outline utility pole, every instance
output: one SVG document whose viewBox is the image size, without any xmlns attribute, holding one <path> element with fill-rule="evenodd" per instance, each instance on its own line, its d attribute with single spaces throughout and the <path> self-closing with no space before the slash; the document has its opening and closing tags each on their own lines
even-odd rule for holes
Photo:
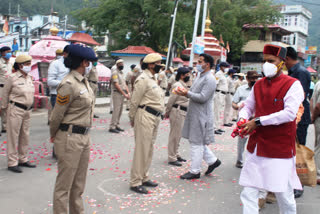
<svg viewBox="0 0 320 214">
<path fill-rule="evenodd" d="M 193 37 L 191 50 L 189 64 L 190 67 L 193 67 L 194 51 L 195 42 L 197 35 L 197 31 L 199 19 L 200 10 L 201 4 L 201 0 L 197 0 L 197 4 L 195 20 L 194 26 Z"/>
<path fill-rule="evenodd" d="M 166 64 L 166 69 L 168 69 L 168 66 L 172 65 L 171 64 L 171 49 L 173 36 L 175 24 L 176 16 L 178 5 L 179 0 L 176 0 L 175 3 L 174 11 L 172 15 L 171 16 L 172 20 L 170 36 L 169 40 L 169 44 L 168 48 Z"/>
<path fill-rule="evenodd" d="M 68 15 L 65 15 L 65 18 L 64 23 L 65 21 L 64 26 L 64 31 L 63 38 L 67 38 L 66 37 L 67 23 Z"/>
<path fill-rule="evenodd" d="M 204 0 L 203 12 L 202 23 L 201 35 L 201 39 L 203 40 L 205 32 L 205 24 L 207 13 L 206 15 L 207 11 L 207 7 L 208 3 L 207 1 L 209 0 Z"/>
<path fill-rule="evenodd" d="M 20 4 L 18 4 L 17 11 L 17 16 L 20 17 Z"/>
</svg>

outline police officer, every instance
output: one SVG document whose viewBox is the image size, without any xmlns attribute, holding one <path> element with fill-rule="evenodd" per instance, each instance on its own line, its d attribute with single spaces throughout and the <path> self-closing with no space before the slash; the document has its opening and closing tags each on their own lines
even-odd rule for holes
<svg viewBox="0 0 320 214">
<path fill-rule="evenodd" d="M 180 142 L 181 138 L 181 134 L 189 102 L 188 98 L 184 96 L 180 96 L 174 93 L 172 93 L 169 98 L 166 108 L 165 118 L 170 118 L 170 129 L 168 145 L 168 164 L 176 166 L 182 166 L 181 162 L 186 162 L 186 160 L 181 157 L 178 152 Z M 177 71 L 176 80 L 177 82 L 172 86 L 173 90 L 179 87 L 186 88 L 184 89 L 189 89 L 188 85 L 190 85 L 190 79 L 191 73 L 189 69 L 185 67 L 180 67 Z"/>
<path fill-rule="evenodd" d="M 2 94 L 3 88 L 8 76 L 12 73 L 13 64 L 10 61 L 11 56 L 12 56 L 10 47 L 5 46 L 0 49 L 1 58 L 0 59 L 0 95 Z M 1 117 L 1 123 L 2 131 L 0 132 L 5 133 L 6 131 L 6 111 L 1 111 L 0 115 Z M 0 99 L 0 103 L 1 105 L 1 101 Z M 1 133 L 0 135 L 1 137 Z"/>
<path fill-rule="evenodd" d="M 71 71 L 62 81 L 58 87 L 56 104 L 51 115 L 50 130 L 51 142 L 53 142 L 58 160 L 58 173 L 54 191 L 53 214 L 72 213 L 84 214 L 82 196 L 85 187 L 87 171 L 90 153 L 90 138 L 88 132 L 92 124 L 94 101 L 95 97 L 87 79 L 85 76 L 89 73 L 92 68 L 92 62 L 97 60 L 94 51 L 90 48 L 77 45 L 69 45 L 69 55 L 65 60 L 65 64 Z"/>
<path fill-rule="evenodd" d="M 92 65 L 93 65 L 91 70 L 88 75 L 88 81 L 91 88 L 95 96 L 95 102 L 96 100 L 96 96 L 98 89 L 98 79 L 99 81 L 97 69 L 96 67 L 98 63 L 97 61 L 93 62 Z M 98 118 L 100 117 L 94 114 L 94 118 Z"/>
<path fill-rule="evenodd" d="M 225 131 L 220 128 L 222 125 L 222 121 L 220 117 L 223 113 L 224 112 L 225 100 L 225 96 L 226 96 L 228 92 L 228 88 L 227 79 L 225 75 L 225 73 L 229 71 L 228 70 L 229 64 L 225 62 L 221 62 L 223 63 L 220 63 L 220 70 L 215 74 L 217 87 L 216 85 L 216 92 L 214 96 L 214 110 L 215 122 L 215 126 L 218 130 L 215 130 L 215 134 L 221 134 Z"/>
<path fill-rule="evenodd" d="M 131 171 L 130 185 L 130 189 L 138 193 L 147 194 L 148 192 L 145 186 L 150 187 L 156 187 L 158 184 L 148 179 L 148 172 L 151 164 L 153 152 L 153 147 L 156 139 L 158 128 L 164 109 L 164 94 L 161 88 L 158 86 L 155 74 L 159 72 L 161 67 L 160 63 L 162 59 L 161 54 L 153 53 L 148 55 L 144 58 L 142 66 L 143 72 L 136 80 L 129 113 L 129 117 L 132 127 L 134 127 L 135 141 L 135 148 Z"/>
<path fill-rule="evenodd" d="M 172 69 L 173 70 L 173 74 L 171 76 L 168 81 L 168 90 L 170 93 L 171 95 L 171 91 L 172 87 L 176 81 L 175 79 L 176 79 L 177 72 L 177 68 L 171 68 L 170 71 Z"/>
<path fill-rule="evenodd" d="M 231 69 L 230 68 L 227 74 L 228 74 L 227 80 L 228 88 L 228 92 L 226 96 L 225 97 L 225 101 L 224 118 L 224 126 L 229 127 L 230 127 L 234 124 L 231 123 L 232 112 L 233 114 L 232 107 L 232 98 L 235 92 L 233 76 L 235 72 L 235 70 Z"/>
<path fill-rule="evenodd" d="M 137 77 L 139 72 L 139 68 L 134 64 L 133 63 L 130 67 L 131 69 L 132 70 L 128 72 L 126 76 L 126 83 L 128 87 L 130 95 L 131 94 L 132 94 L 134 82 L 136 77 Z M 127 100 L 127 110 L 129 110 L 130 106 L 130 100 L 131 99 Z"/>
<path fill-rule="evenodd" d="M 29 140 L 30 116 L 34 98 L 35 89 L 32 80 L 32 76 L 28 74 L 31 70 L 31 63 L 32 57 L 27 55 L 19 55 L 15 61 L 14 68 L 16 72 L 10 75 L 6 81 L 2 94 L 2 102 L 1 111 L 7 111 L 7 148 L 8 166 L 8 170 L 18 173 L 23 172 L 19 166 L 33 168 L 37 167 L 29 162 L 27 156 Z"/>
<path fill-rule="evenodd" d="M 163 64 L 161 64 L 162 67 L 159 73 L 158 79 L 158 83 L 161 88 L 162 88 L 164 92 L 167 90 L 168 85 L 167 72 L 170 72 L 167 70 L 165 70 L 165 65 Z"/>
<path fill-rule="evenodd" d="M 113 104 L 113 110 L 111 122 L 109 130 L 109 132 L 114 133 L 119 133 L 124 130 L 119 127 L 119 123 L 123 108 L 124 98 L 129 99 L 130 99 L 130 95 L 129 90 L 125 82 L 125 79 L 122 71 L 124 67 L 123 65 L 123 61 L 124 60 L 120 59 L 116 61 L 116 65 L 118 67 L 112 72 L 111 83 L 112 96 Z"/>
</svg>

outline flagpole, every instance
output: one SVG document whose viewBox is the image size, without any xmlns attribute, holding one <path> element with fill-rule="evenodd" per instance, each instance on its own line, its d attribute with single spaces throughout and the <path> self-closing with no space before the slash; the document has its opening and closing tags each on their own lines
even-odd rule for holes
<svg viewBox="0 0 320 214">
<path fill-rule="evenodd" d="M 194 52 L 195 41 L 197 36 L 197 31 L 199 19 L 200 10 L 201 4 L 201 0 L 197 0 L 197 4 L 195 20 L 194 26 L 193 37 L 192 43 L 190 56 L 189 65 L 191 67 L 193 66 Z"/>
<path fill-rule="evenodd" d="M 207 13 L 207 0 L 204 0 L 203 12 L 202 23 L 201 38 L 203 40 L 205 32 L 205 24 Z"/>
<path fill-rule="evenodd" d="M 168 69 L 169 63 L 169 61 L 171 65 L 170 59 L 172 42 L 174 30 L 175 23 L 177 10 L 179 0 L 177 0 L 175 1 L 175 5 L 174 14 L 170 16 L 172 17 L 173 16 L 172 22 L 170 35 L 169 42 L 168 50 L 167 54 L 166 65 L 166 69 Z"/>
</svg>

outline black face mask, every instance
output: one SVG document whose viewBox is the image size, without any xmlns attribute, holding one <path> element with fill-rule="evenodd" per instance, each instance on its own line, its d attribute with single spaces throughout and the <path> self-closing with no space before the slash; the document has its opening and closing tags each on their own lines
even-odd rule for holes
<svg viewBox="0 0 320 214">
<path fill-rule="evenodd" d="M 187 76 L 183 78 L 184 83 L 185 82 L 188 82 L 190 80 L 190 76 Z"/>
<path fill-rule="evenodd" d="M 162 67 L 161 65 L 156 64 L 154 68 L 154 72 L 156 73 L 160 73 L 159 72 Z"/>
<path fill-rule="evenodd" d="M 256 81 L 251 81 L 249 85 L 251 86 L 249 87 L 253 87 L 255 85 Z"/>
<path fill-rule="evenodd" d="M 124 66 L 118 66 L 118 68 L 120 71 L 123 70 Z"/>
</svg>

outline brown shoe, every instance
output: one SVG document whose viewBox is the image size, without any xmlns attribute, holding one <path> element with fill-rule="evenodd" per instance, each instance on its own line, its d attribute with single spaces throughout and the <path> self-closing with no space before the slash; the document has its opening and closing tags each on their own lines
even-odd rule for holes
<svg viewBox="0 0 320 214">
<path fill-rule="evenodd" d="M 320 185 L 320 179 L 317 179 L 317 184 Z"/>
<path fill-rule="evenodd" d="M 274 193 L 272 192 L 268 192 L 268 194 L 266 198 L 266 203 L 272 204 L 276 202 L 277 201 Z"/>
<path fill-rule="evenodd" d="M 262 198 L 259 198 L 259 203 L 258 201 L 259 205 L 259 210 L 265 207 L 266 199 Z"/>
</svg>

